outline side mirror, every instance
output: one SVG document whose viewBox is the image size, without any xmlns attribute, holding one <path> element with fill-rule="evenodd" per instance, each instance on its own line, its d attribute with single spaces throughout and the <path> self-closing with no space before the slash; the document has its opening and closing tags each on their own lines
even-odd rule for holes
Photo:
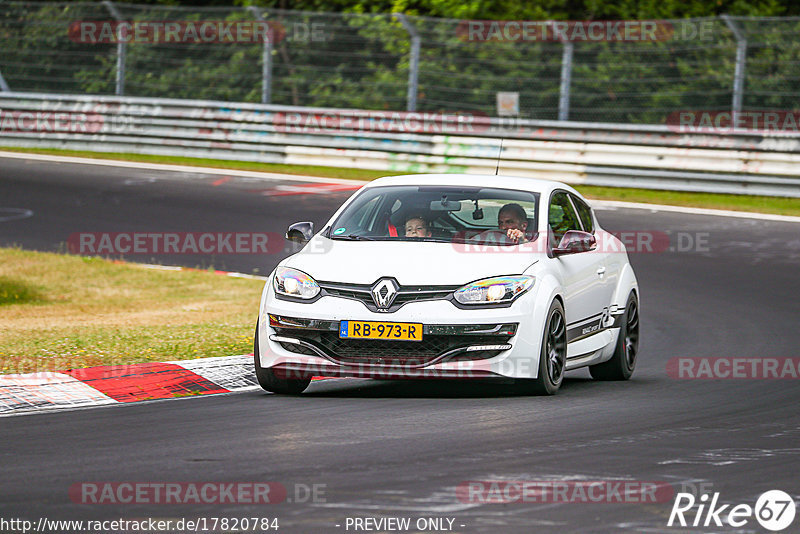
<svg viewBox="0 0 800 534">
<path fill-rule="evenodd" d="M 563 236 L 558 246 L 553 249 L 553 255 L 559 255 L 572 254 L 594 250 L 596 247 L 596 239 L 594 235 L 583 231 L 569 230 Z"/>
<path fill-rule="evenodd" d="M 307 221 L 305 222 L 298 222 L 291 225 L 288 228 L 285 236 L 287 240 L 302 244 L 308 242 L 313 237 L 314 233 L 313 231 L 314 227 L 313 222 Z"/>
</svg>

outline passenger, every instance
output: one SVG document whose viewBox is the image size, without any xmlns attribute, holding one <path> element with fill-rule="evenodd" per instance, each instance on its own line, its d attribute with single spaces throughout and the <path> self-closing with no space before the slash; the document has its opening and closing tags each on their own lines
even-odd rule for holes
<svg viewBox="0 0 800 534">
<path fill-rule="evenodd" d="M 431 237 L 432 234 L 428 227 L 427 221 L 422 216 L 413 215 L 406 220 L 405 227 L 405 237 L 413 237 L 420 238 Z"/>
</svg>

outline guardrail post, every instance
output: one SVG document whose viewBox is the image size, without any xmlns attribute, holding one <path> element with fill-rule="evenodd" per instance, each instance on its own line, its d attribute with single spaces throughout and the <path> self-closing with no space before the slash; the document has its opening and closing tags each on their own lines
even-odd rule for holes
<svg viewBox="0 0 800 534">
<path fill-rule="evenodd" d="M 746 61 L 747 41 L 744 34 L 729 15 L 722 15 L 721 18 L 732 32 L 737 42 L 736 59 L 733 89 L 732 112 L 737 115 L 741 111 L 743 99 L 744 83 Z"/>
<path fill-rule="evenodd" d="M 418 84 L 418 74 L 421 42 L 421 38 L 415 26 L 410 22 L 405 14 L 395 13 L 392 15 L 399 20 L 411 38 L 409 73 L 407 95 L 407 111 L 411 112 L 416 111 L 417 104 Z"/>
<path fill-rule="evenodd" d="M 11 91 L 9 86 L 8 85 L 1 72 L 0 73 L 0 91 L 6 92 L 10 92 Z"/>
<path fill-rule="evenodd" d="M 126 43 L 123 38 L 122 34 L 121 25 L 117 26 L 117 51 L 116 74 L 116 81 L 115 94 L 120 96 L 124 95 L 125 68 L 126 48 Z M 104 0 L 103 3 L 117 22 L 122 22 L 123 18 L 121 14 L 110 0 Z"/>
<path fill-rule="evenodd" d="M 573 58 L 574 44 L 570 41 L 563 41 L 563 46 L 561 72 L 559 98 L 558 121 L 564 121 L 568 120 L 569 114 L 571 77 Z"/>
<path fill-rule="evenodd" d="M 271 26 L 267 26 L 267 37 L 265 40 L 262 51 L 262 82 L 261 103 L 265 104 L 269 104 L 271 100 L 272 68 L 272 60 L 273 38 L 274 34 Z M 256 6 L 249 6 L 248 9 L 258 21 L 264 22 L 265 18 Z"/>
</svg>

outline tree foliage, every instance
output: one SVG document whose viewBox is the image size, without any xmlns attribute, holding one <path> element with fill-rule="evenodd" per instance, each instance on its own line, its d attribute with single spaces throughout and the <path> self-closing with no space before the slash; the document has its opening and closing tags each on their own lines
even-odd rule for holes
<svg viewBox="0 0 800 534">
<path fill-rule="evenodd" d="M 509 20 L 605 20 L 671 19 L 718 16 L 724 14 L 739 16 L 775 16 L 800 15 L 800 3 L 790 0 L 618 0 L 611 2 L 604 0 L 540 0 L 536 2 L 521 2 L 517 0 L 297 0 L 196 0 L 182 3 L 178 0 L 138 0 L 134 3 L 147 4 L 211 6 L 254 5 L 270 8 L 309 11 L 368 13 L 389 13 L 398 12 L 412 15 L 464 19 Z"/>
<path fill-rule="evenodd" d="M 717 14 L 725 12 L 744 16 L 789 14 L 799 9 L 793 4 L 776 0 L 656 1 L 543 0 L 529 4 L 506 0 L 382 0 L 360 3 L 339 0 L 259 0 L 267 19 L 285 30 L 284 37 L 272 45 L 271 103 L 286 105 L 400 110 L 406 108 L 411 45 L 408 32 L 392 13 L 406 13 L 421 37 L 417 109 L 423 111 L 471 111 L 494 115 L 498 91 L 519 92 L 521 115 L 528 118 L 557 119 L 563 47 L 560 42 L 469 41 L 458 34 L 459 19 L 550 20 L 673 19 L 674 38 L 648 43 L 591 42 L 574 44 L 569 118 L 574 120 L 661 123 L 674 111 L 692 109 L 726 109 L 730 107 L 737 40 Z M 80 44 L 67 37 L 66 28 L 75 21 L 112 19 L 106 7 L 99 3 L 5 2 L 0 15 L 0 71 L 14 91 L 114 94 L 118 52 L 115 44 Z M 161 45 L 132 43 L 125 48 L 125 95 L 249 102 L 261 101 L 263 43 Z M 744 106 L 757 109 L 796 109 L 798 100 L 800 53 L 800 19 L 741 19 L 737 22 L 748 37 Z M 126 20 L 242 21 L 254 19 L 242 0 L 236 5 L 209 0 L 193 2 L 191 7 L 166 0 L 138 4 L 116 4 Z M 308 39 L 308 28 L 323 27 L 322 40 Z M 703 23 L 710 31 L 704 40 L 693 33 Z"/>
</svg>

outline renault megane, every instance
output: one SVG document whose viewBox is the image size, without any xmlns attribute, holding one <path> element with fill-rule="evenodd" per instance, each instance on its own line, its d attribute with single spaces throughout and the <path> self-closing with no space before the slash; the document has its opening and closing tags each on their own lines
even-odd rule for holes
<svg viewBox="0 0 800 534">
<path fill-rule="evenodd" d="M 256 376 L 264 389 L 275 393 L 298 394 L 308 386 L 312 376 L 340 376 L 384 378 L 509 378 L 540 394 L 553 394 L 561 387 L 565 371 L 587 366 L 593 378 L 604 380 L 626 380 L 633 374 L 638 350 L 639 324 L 639 288 L 623 242 L 601 228 L 587 201 L 567 184 L 517 177 L 445 174 L 386 177 L 367 184 L 349 199 L 316 234 L 311 223 L 297 223 L 289 227 L 286 237 L 304 244 L 300 251 L 282 261 L 269 277 L 262 294 L 254 348 Z"/>
</svg>

